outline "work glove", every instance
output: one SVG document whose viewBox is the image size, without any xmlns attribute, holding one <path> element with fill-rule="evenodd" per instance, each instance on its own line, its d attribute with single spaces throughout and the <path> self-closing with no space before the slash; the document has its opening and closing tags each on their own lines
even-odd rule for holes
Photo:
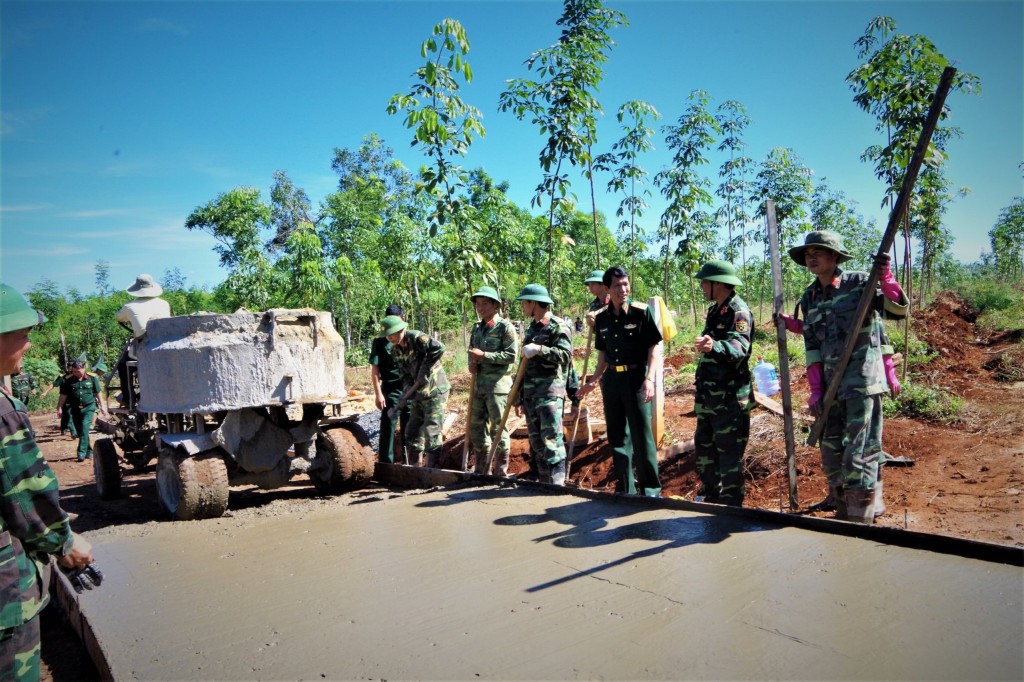
<svg viewBox="0 0 1024 682">
<path fill-rule="evenodd" d="M 886 298 L 892 301 L 899 303 L 904 297 L 903 290 L 893 274 L 890 265 L 890 257 L 886 254 L 876 254 L 873 261 L 880 271 L 879 282 L 881 291 Z"/>
<path fill-rule="evenodd" d="M 899 395 L 901 391 L 901 386 L 896 373 L 893 356 L 889 355 L 883 355 L 883 364 L 887 383 L 889 387 L 893 398 Z"/>
<path fill-rule="evenodd" d="M 808 403 L 809 411 L 816 417 L 820 416 L 822 409 L 821 403 L 824 396 L 824 378 L 823 365 L 820 363 L 814 363 L 807 367 L 807 375 L 809 386 L 811 391 Z"/>
<path fill-rule="evenodd" d="M 523 355 L 528 359 L 532 358 L 540 353 L 542 349 L 542 346 L 538 344 L 526 344 L 523 348 Z"/>
<path fill-rule="evenodd" d="M 783 319 L 787 331 L 795 334 L 802 335 L 803 333 L 804 324 L 802 320 L 796 319 L 785 313 L 778 313 L 777 315 L 773 313 L 773 324 L 777 325 L 778 319 Z"/>
<path fill-rule="evenodd" d="M 85 590 L 92 590 L 94 586 L 100 586 L 103 579 L 103 575 L 96 566 L 94 562 L 83 568 L 77 569 L 71 569 L 61 568 L 77 594 L 81 594 Z"/>
</svg>

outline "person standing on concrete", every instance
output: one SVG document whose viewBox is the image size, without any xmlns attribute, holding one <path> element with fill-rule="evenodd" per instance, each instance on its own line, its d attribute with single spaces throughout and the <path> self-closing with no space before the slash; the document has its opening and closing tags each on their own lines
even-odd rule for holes
<svg viewBox="0 0 1024 682">
<path fill-rule="evenodd" d="M 695 276 L 700 282 L 704 298 L 711 303 L 702 333 L 693 343 L 699 357 L 695 385 L 695 408 L 697 423 L 694 439 L 697 469 L 702 483 L 699 495 L 706 502 L 742 507 L 745 490 L 743 460 L 750 429 L 750 413 L 754 405 L 749 364 L 753 335 L 754 321 L 749 307 L 736 293 L 735 288 L 743 285 L 734 266 L 724 260 L 713 260 L 704 264 Z"/>
<path fill-rule="evenodd" d="M 40 632 L 38 615 L 49 600 L 50 554 L 58 556 L 57 563 L 65 569 L 81 573 L 89 583 L 73 582 L 74 587 L 98 585 L 102 577 L 91 565 L 93 561 L 91 543 L 71 531 L 68 516 L 60 507 L 57 480 L 34 441 L 34 433 L 24 405 L 4 389 L 0 389 L 0 680 L 40 680 Z M 0 285 L 0 375 L 14 375 L 21 371 L 22 356 L 31 346 L 29 335 L 31 328 L 45 321 L 45 317 L 32 308 L 20 293 L 6 285 Z"/>
<path fill-rule="evenodd" d="M 553 303 L 546 288 L 538 284 L 529 284 L 522 289 L 518 298 L 524 316 L 531 321 L 524 334 L 523 355 L 527 363 L 523 377 L 522 387 L 517 400 L 517 414 L 525 414 L 529 439 L 539 478 L 543 482 L 564 485 L 566 469 L 562 420 L 568 372 L 573 352 L 569 326 L 560 318 L 553 315 L 550 308 Z"/>
<path fill-rule="evenodd" d="M 510 451 L 510 436 L 507 425 L 499 435 L 498 431 L 512 384 L 519 344 L 513 324 L 500 316 L 501 299 L 494 287 L 482 286 L 471 297 L 479 320 L 472 329 L 468 354 L 469 369 L 475 385 L 473 404 L 469 406 L 469 433 L 472 446 L 476 456 L 475 473 L 490 474 L 485 469 L 493 438 L 499 438 L 492 468 L 501 475 L 507 477 Z"/>
<path fill-rule="evenodd" d="M 878 288 L 873 293 L 872 305 L 864 324 L 855 329 L 857 309 L 869 278 L 868 273 L 842 270 L 838 266 L 852 257 L 844 251 L 841 236 L 829 231 L 815 231 L 806 235 L 804 244 L 789 249 L 790 257 L 817 278 L 804 291 L 799 304 L 804 320 L 803 333 L 810 390 L 809 407 L 814 416 L 821 418 L 823 397 L 851 334 L 856 334 L 856 344 L 842 377 L 835 400 L 828 413 L 820 444 L 823 467 L 829 483 L 830 493 L 837 502 L 837 514 L 857 523 L 873 524 L 876 508 L 882 504 L 879 471 L 882 460 L 882 396 L 889 391 L 883 354 L 887 351 L 880 311 L 885 310 L 897 318 L 906 316 L 906 297 L 890 271 L 888 254 L 875 255 L 875 264 L 881 271 Z"/>
<path fill-rule="evenodd" d="M 444 352 L 444 345 L 424 332 L 409 330 L 406 322 L 400 316 L 386 316 L 381 323 L 382 333 L 392 345 L 392 356 L 401 376 L 404 389 L 396 405 L 389 410 L 389 417 L 393 422 L 407 403 L 410 407 L 409 417 L 403 435 L 403 439 L 410 464 L 435 468 L 439 466 L 442 447 L 442 429 L 450 388 L 441 360 Z"/>
<path fill-rule="evenodd" d="M 373 340 L 369 358 L 371 369 L 371 382 L 374 389 L 376 406 L 381 412 L 378 457 L 380 462 L 395 463 L 395 436 L 396 424 L 400 425 L 404 440 L 410 411 L 407 406 L 399 410 L 399 420 L 392 420 L 389 413 L 397 405 L 402 395 L 403 387 L 401 373 L 392 355 L 393 346 L 384 335 Z M 405 317 L 404 309 L 395 303 L 386 307 L 385 316 L 396 316 L 404 321 Z"/>
<path fill-rule="evenodd" d="M 87 373 L 84 367 L 84 362 L 77 360 L 71 364 L 72 372 L 71 378 L 65 380 L 61 386 L 57 409 L 58 415 L 62 414 L 64 406 L 68 405 L 70 409 L 70 421 L 79 435 L 79 443 L 77 453 L 77 461 L 81 462 L 92 457 L 92 447 L 89 434 L 97 408 L 101 415 L 107 416 L 108 414 L 98 377 Z"/>
<path fill-rule="evenodd" d="M 595 315 L 597 366 L 591 379 L 578 391 L 581 398 L 601 385 L 608 440 L 613 452 L 613 463 L 618 493 L 659 497 L 661 493 L 656 449 L 651 421 L 651 402 L 655 394 L 655 374 L 662 364 L 661 333 L 647 304 L 630 299 L 631 287 L 627 271 L 615 265 L 603 273 L 603 282 L 609 291 L 609 305 Z"/>
<path fill-rule="evenodd" d="M 171 316 L 170 305 L 161 296 L 163 292 L 162 288 L 150 274 L 138 274 L 134 284 L 124 290 L 135 298 L 127 303 L 116 313 L 115 318 L 121 325 L 132 331 L 132 338 L 123 351 L 117 362 L 117 369 L 121 385 L 122 400 L 127 404 L 129 393 L 131 389 L 127 365 L 128 359 L 135 360 L 137 343 L 144 334 L 149 320 Z"/>
</svg>

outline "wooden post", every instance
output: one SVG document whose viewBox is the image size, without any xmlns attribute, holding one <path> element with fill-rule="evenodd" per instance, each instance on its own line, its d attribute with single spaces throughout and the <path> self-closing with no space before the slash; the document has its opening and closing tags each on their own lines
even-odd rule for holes
<svg viewBox="0 0 1024 682">
<path fill-rule="evenodd" d="M 477 371 L 470 374 L 471 380 L 469 392 L 464 441 L 462 452 L 461 470 L 466 472 L 468 465 L 468 460 L 470 448 L 470 434 L 473 408 L 473 404 L 475 399 L 477 377 L 479 370 L 479 366 L 477 366 Z M 482 455 L 482 453 L 478 453 L 478 457 Z M 470 363 L 474 362 L 470 359 Z"/>
<path fill-rule="evenodd" d="M 584 398 L 579 401 L 577 406 L 572 429 L 570 442 L 567 450 L 566 467 L 566 481 L 569 481 L 571 469 L 571 463 L 574 453 L 580 418 L 583 408 L 582 406 Z M 588 371 L 589 359 L 595 332 L 595 328 L 589 328 L 583 366 L 583 370 L 580 379 L 581 383 L 585 383 Z"/>
<path fill-rule="evenodd" d="M 886 254 L 892 246 L 903 215 L 909 203 L 918 174 L 956 72 L 954 67 L 945 67 L 915 150 L 907 169 L 902 186 L 877 254 Z M 834 369 L 832 378 L 822 402 L 822 412 L 813 425 L 807 444 L 815 447 L 820 440 L 829 412 L 845 373 L 849 360 L 852 355 L 859 335 L 852 333 L 848 335 L 847 344 Z M 861 299 L 853 320 L 852 331 L 862 328 L 881 273 L 878 265 L 874 264 L 866 281 Z"/>
<path fill-rule="evenodd" d="M 795 449 L 795 436 L 793 430 L 793 420 L 787 339 L 787 332 L 784 320 L 777 316 L 777 332 L 779 359 L 779 374 L 783 403 L 783 414 L 789 489 L 789 505 L 791 510 L 796 510 L 798 506 Z M 771 256 L 771 263 L 773 286 L 773 310 L 776 316 L 783 310 L 784 298 L 783 277 L 774 200 L 768 199 L 766 203 L 767 224 Z"/>
<path fill-rule="evenodd" d="M 661 366 L 655 369 L 655 394 L 652 400 L 652 432 L 656 449 L 660 448 L 664 434 L 664 405 L 665 401 L 663 361 Z M 660 332 L 664 335 L 664 328 L 660 310 L 661 296 L 652 296 L 647 302 L 652 311 L 657 326 Z M 661 358 L 664 359 L 664 341 L 658 343 L 662 350 Z"/>
<path fill-rule="evenodd" d="M 528 358 L 523 356 L 520 363 L 513 385 L 509 393 L 501 422 L 494 438 L 489 452 L 487 456 L 485 474 L 489 474 L 492 465 L 493 457 L 500 442 L 501 436 L 505 428 L 511 408 L 517 395 L 524 376 Z"/>
</svg>

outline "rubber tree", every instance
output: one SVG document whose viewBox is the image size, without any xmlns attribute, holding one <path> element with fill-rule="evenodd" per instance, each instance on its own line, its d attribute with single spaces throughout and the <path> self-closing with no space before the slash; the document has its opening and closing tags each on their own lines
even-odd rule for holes
<svg viewBox="0 0 1024 682">
<path fill-rule="evenodd" d="M 641 100 L 630 100 L 623 104 L 617 112 L 617 120 L 623 133 L 622 137 L 613 144 L 610 152 L 598 156 L 594 161 L 594 169 L 611 173 L 612 177 L 607 184 L 607 192 L 623 195 L 615 214 L 620 221 L 618 226 L 621 234 L 628 231 L 627 251 L 630 258 L 630 271 L 636 271 L 636 255 L 644 249 L 644 229 L 637 226 L 637 219 L 642 217 L 648 205 L 645 199 L 652 194 L 646 186 L 648 172 L 638 162 L 641 155 L 654 149 L 652 138 L 655 131 L 647 123 L 659 120 L 661 116 L 653 106 Z"/>
<path fill-rule="evenodd" d="M 591 149 L 596 140 L 596 117 L 603 111 L 595 94 L 603 75 L 601 65 L 607 60 L 606 51 L 614 44 L 607 32 L 610 28 L 628 23 L 621 12 L 604 8 L 601 0 L 565 0 L 563 14 L 556 23 L 563 29 L 559 40 L 550 47 L 534 52 L 525 62 L 528 71 L 536 73 L 537 78 L 518 78 L 510 80 L 506 89 L 499 97 L 499 111 L 510 112 L 520 120 L 529 119 L 547 139 L 538 156 L 542 177 L 530 205 L 537 208 L 546 206 L 548 215 L 547 238 L 548 263 L 547 286 L 552 290 L 554 261 L 564 233 L 556 234 L 556 216 L 560 210 L 571 216 L 576 203 L 568 173 L 568 166 L 583 168 L 593 182 Z M 595 218 L 595 244 L 598 238 Z"/>
<path fill-rule="evenodd" d="M 484 254 L 477 250 L 469 233 L 478 229 L 475 209 L 461 196 L 467 188 L 468 171 L 451 160 L 466 156 L 474 139 L 486 135 L 479 110 L 464 102 L 460 94 L 460 79 L 468 84 L 472 81 L 472 68 L 465 58 L 471 49 L 464 27 L 455 19 L 446 19 L 433 27 L 432 35 L 421 44 L 421 56 L 427 61 L 413 73 L 415 81 L 407 94 L 394 94 L 389 101 L 386 111 L 391 115 L 405 113 L 404 125 L 413 132 L 412 146 L 422 148 L 434 165 L 422 167 L 417 190 L 430 195 L 433 201 L 433 209 L 428 217 L 430 237 L 434 238 L 442 227 L 450 225 L 454 238 L 443 259 L 464 278 L 465 296 L 462 305 L 464 338 L 468 346 L 468 319 L 465 305 L 472 291 L 473 272 L 483 271 L 485 279 L 492 276 L 494 268 Z"/>
<path fill-rule="evenodd" d="M 921 249 L 919 272 L 920 281 L 919 294 L 921 300 L 926 300 L 930 294 L 939 263 L 949 255 L 953 240 L 951 233 L 943 224 L 943 218 L 954 198 L 967 196 L 971 191 L 969 187 L 961 187 L 954 191 L 952 184 L 945 175 L 943 166 L 924 168 L 918 178 L 915 189 L 916 209 L 910 219 L 910 234 L 918 239 Z"/>
<path fill-rule="evenodd" d="M 1019 282 L 1024 278 L 1024 197 L 1016 197 L 1011 204 L 1001 211 L 997 221 L 988 234 L 997 276 L 1004 281 Z"/>
<path fill-rule="evenodd" d="M 670 261 L 673 255 L 680 259 L 689 281 L 691 304 L 696 319 L 696 295 L 693 290 L 692 274 L 701 261 L 715 252 L 717 240 L 713 223 L 707 210 L 713 203 L 710 179 L 700 174 L 699 168 L 710 163 L 705 153 L 716 143 L 716 136 L 722 132 L 718 122 L 708 109 L 710 96 L 705 90 L 695 89 L 688 96 L 689 104 L 674 126 L 663 126 L 667 148 L 672 151 L 671 165 L 658 173 L 654 181 L 669 204 L 659 223 L 665 237 L 663 294 L 668 301 L 670 284 Z M 673 254 L 672 236 L 679 236 L 680 240 Z"/>
<path fill-rule="evenodd" d="M 718 174 L 721 182 L 715 192 L 722 202 L 717 214 L 719 223 L 726 227 L 727 235 L 724 257 L 734 262 L 739 255 L 743 266 L 746 261 L 745 247 L 747 242 L 745 228 L 749 218 L 746 211 L 749 183 L 746 176 L 754 161 L 742 153 L 747 145 L 742 136 L 751 122 L 743 104 L 735 100 L 727 100 L 716 109 L 715 117 L 723 136 L 718 146 L 718 151 L 728 153 L 728 157 L 721 166 Z"/>
</svg>

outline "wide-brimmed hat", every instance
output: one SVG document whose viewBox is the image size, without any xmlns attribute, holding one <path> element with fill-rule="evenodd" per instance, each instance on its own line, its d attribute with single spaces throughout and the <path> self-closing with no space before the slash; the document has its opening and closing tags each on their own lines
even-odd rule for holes
<svg viewBox="0 0 1024 682">
<path fill-rule="evenodd" d="M 500 304 L 501 300 L 495 288 L 488 286 L 483 286 L 471 295 L 471 300 L 475 300 L 475 298 L 479 296 L 491 299 Z"/>
<path fill-rule="evenodd" d="M 844 251 L 842 237 L 834 232 L 822 230 L 823 231 L 813 231 L 807 234 L 803 245 L 794 247 L 789 250 L 789 254 L 793 260 L 801 266 L 805 266 L 805 250 L 810 247 L 824 248 L 835 252 L 838 256 L 837 263 L 841 263 L 850 259 L 852 255 Z"/>
<path fill-rule="evenodd" d="M 126 292 L 136 297 L 155 297 L 160 296 L 163 292 L 162 288 L 154 279 L 150 274 L 139 274 L 136 279 L 134 284 L 127 288 Z"/>
<path fill-rule="evenodd" d="M 547 288 L 539 284 L 528 284 L 521 291 L 516 300 L 520 300 L 535 301 L 551 305 L 554 301 L 550 298 Z"/>
<path fill-rule="evenodd" d="M 603 279 L 604 271 L 600 270 L 592 270 L 589 275 L 585 281 L 586 284 L 592 283 L 596 283 L 603 284 Z"/>
<path fill-rule="evenodd" d="M 33 308 L 22 294 L 13 288 L 5 284 L 0 284 L 0 335 L 36 326 L 46 321 L 45 316 Z"/>
<path fill-rule="evenodd" d="M 392 315 L 382 319 L 380 324 L 381 336 L 386 337 L 404 330 L 408 327 L 408 323 L 398 316 Z"/>
<path fill-rule="evenodd" d="M 735 267 L 732 263 L 722 260 L 711 260 L 704 264 L 694 276 L 697 280 L 704 280 L 715 281 L 736 286 L 742 286 L 742 281 L 739 277 Z"/>
</svg>

